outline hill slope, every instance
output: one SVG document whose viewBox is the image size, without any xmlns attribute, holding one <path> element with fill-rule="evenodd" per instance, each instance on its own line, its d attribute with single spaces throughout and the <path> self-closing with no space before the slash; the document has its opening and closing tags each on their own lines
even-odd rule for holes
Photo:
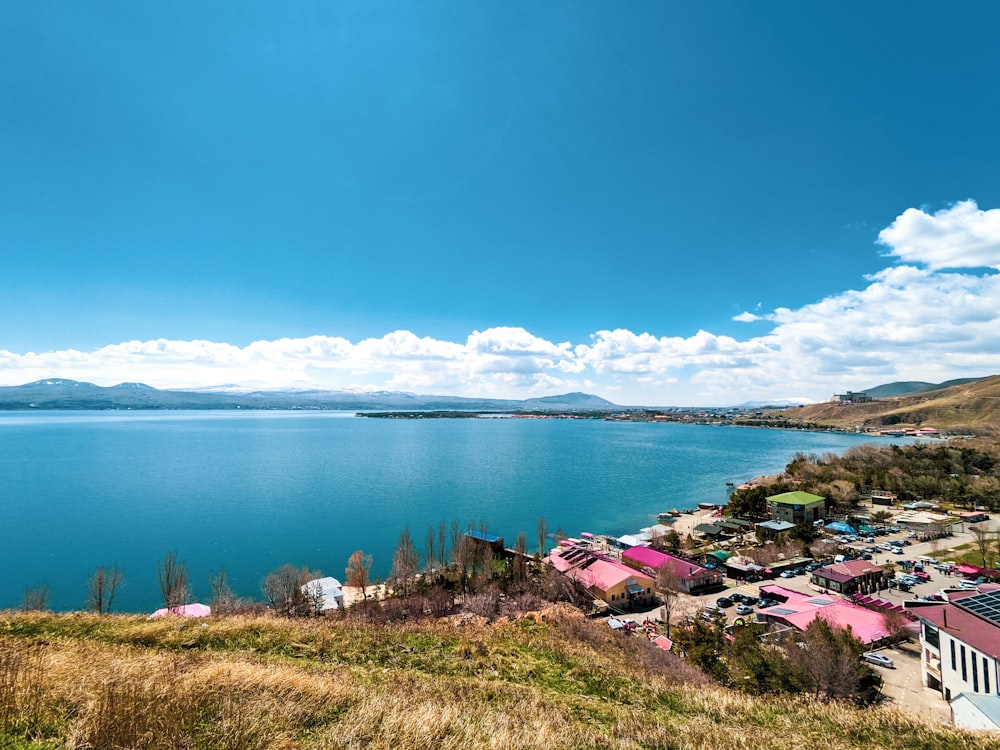
<svg viewBox="0 0 1000 750">
<path fill-rule="evenodd" d="M 1000 750 L 1000 738 L 943 728 L 888 708 L 859 709 L 804 700 L 757 698 L 711 686 L 682 662 L 638 637 L 622 636 L 572 610 L 557 609 L 491 626 L 467 622 L 398 626 L 356 625 L 341 621 L 232 617 L 200 621 L 72 614 L 0 613 L 0 684 L 15 687 L 0 692 L 0 748 L 141 747 L 150 750 L 203 747 L 239 750 L 364 748 L 368 749 L 591 748 L 698 748 L 720 750 L 754 747 L 836 749 L 905 747 L 947 750 Z"/>
<path fill-rule="evenodd" d="M 953 434 L 974 434 L 987 435 L 1000 434 L 1000 375 L 962 383 L 945 388 L 902 397 L 880 399 L 869 403 L 847 404 L 828 402 L 775 413 L 774 417 L 844 429 L 890 427 L 931 427 Z"/>
</svg>

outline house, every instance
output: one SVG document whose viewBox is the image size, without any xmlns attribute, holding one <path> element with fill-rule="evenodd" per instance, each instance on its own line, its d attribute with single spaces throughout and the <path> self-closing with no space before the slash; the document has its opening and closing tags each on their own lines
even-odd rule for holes
<svg viewBox="0 0 1000 750">
<path fill-rule="evenodd" d="M 989 514 L 983 511 L 971 511 L 969 512 L 963 512 L 959 514 L 959 518 L 962 522 L 975 524 L 976 523 L 984 522 L 989 520 Z"/>
<path fill-rule="evenodd" d="M 496 555 L 501 556 L 504 551 L 504 538 L 484 531 L 474 530 L 468 530 L 464 535 L 474 546 L 487 547 Z"/>
<path fill-rule="evenodd" d="M 627 610 L 653 606 L 656 602 L 655 585 L 652 577 L 607 556 L 582 547 L 560 548 L 551 551 L 547 559 L 552 566 L 596 598 L 615 608 Z"/>
<path fill-rule="evenodd" d="M 796 525 L 804 523 L 811 523 L 825 518 L 825 501 L 823 497 L 802 491 L 792 491 L 768 497 L 766 500 L 769 506 L 772 520 L 789 522 Z"/>
<path fill-rule="evenodd" d="M 755 526 L 760 532 L 762 538 L 775 538 L 781 533 L 789 531 L 795 528 L 796 524 L 786 521 L 773 520 L 765 522 L 759 523 Z"/>
<path fill-rule="evenodd" d="M 689 594 L 700 592 L 723 585 L 723 575 L 720 571 L 702 566 L 688 560 L 647 547 L 633 547 L 622 552 L 622 561 L 625 565 L 648 574 L 655 578 L 663 567 L 671 569 L 676 577 L 678 588 L 682 591 Z"/>
<path fill-rule="evenodd" d="M 820 568 L 811 573 L 811 582 L 814 586 L 839 593 L 846 596 L 856 593 L 869 593 L 885 589 L 888 583 L 888 578 L 884 569 L 868 561 L 861 559 L 855 559 L 831 564 Z"/>
<path fill-rule="evenodd" d="M 921 624 L 920 641 L 923 685 L 939 691 L 948 702 L 962 694 L 998 696 L 1000 692 L 1000 586 L 984 585 L 978 590 L 949 592 L 947 602 L 908 602 L 905 607 L 919 618 Z"/>
<path fill-rule="evenodd" d="M 323 613 L 344 607 L 343 587 L 340 581 L 332 577 L 322 577 L 307 582 L 301 587 L 301 591 L 308 596 L 313 597 L 319 604 L 318 611 Z"/>
</svg>

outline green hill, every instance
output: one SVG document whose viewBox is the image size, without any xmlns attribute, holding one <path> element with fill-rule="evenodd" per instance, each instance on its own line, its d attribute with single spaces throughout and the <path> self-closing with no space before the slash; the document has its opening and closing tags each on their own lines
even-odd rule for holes
<svg viewBox="0 0 1000 750">
<path fill-rule="evenodd" d="M 943 750 L 1000 750 L 1000 739 L 944 728 L 887 707 L 864 708 L 804 699 L 764 699 L 712 686 L 699 672 L 638 636 L 623 636 L 569 608 L 558 607 L 490 625 L 472 620 L 386 626 L 316 619 L 295 621 L 268 617 L 151 620 L 139 617 L 0 612 L 0 748 L 207 748 L 218 749 L 405 748 L 419 750 L 497 748 L 615 748 L 702 748 L 706 750 L 764 747 L 834 750 L 841 748 L 939 748 Z"/>
</svg>

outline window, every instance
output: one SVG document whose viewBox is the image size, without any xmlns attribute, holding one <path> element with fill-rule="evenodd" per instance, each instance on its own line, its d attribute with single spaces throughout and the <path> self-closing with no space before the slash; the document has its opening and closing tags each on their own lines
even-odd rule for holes
<svg viewBox="0 0 1000 750">
<path fill-rule="evenodd" d="M 956 662 L 956 651 L 955 644 L 954 640 L 950 640 L 950 649 L 951 667 L 952 671 L 956 671 L 957 667 Z"/>
<path fill-rule="evenodd" d="M 966 649 L 964 645 L 960 646 L 961 658 L 961 665 L 962 679 L 964 683 L 968 681 L 967 671 L 966 654 Z"/>
<path fill-rule="evenodd" d="M 990 693 L 989 667 L 989 663 L 985 655 L 982 660 L 983 665 L 983 669 L 984 693 Z"/>
<path fill-rule="evenodd" d="M 973 692 L 979 692 L 979 687 L 978 664 L 975 653 L 974 652 L 971 656 L 972 675 L 973 681 Z"/>
<path fill-rule="evenodd" d="M 939 634 L 938 629 L 926 622 L 924 622 L 924 639 L 929 646 L 940 649 Z"/>
</svg>

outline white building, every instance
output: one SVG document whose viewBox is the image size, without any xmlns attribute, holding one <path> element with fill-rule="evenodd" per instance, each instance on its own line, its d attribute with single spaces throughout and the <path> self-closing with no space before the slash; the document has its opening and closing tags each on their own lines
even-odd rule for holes
<svg viewBox="0 0 1000 750">
<path fill-rule="evenodd" d="M 342 583 L 333 577 L 324 577 L 309 581 L 301 587 L 303 593 L 314 598 L 321 603 L 319 609 L 323 613 L 345 607 Z"/>
<path fill-rule="evenodd" d="M 949 592 L 949 602 L 934 603 L 924 602 L 907 604 L 907 608 L 919 618 L 921 623 L 922 679 L 924 686 L 938 690 L 944 699 L 950 702 L 961 694 L 1000 697 L 1000 587 L 983 584 L 981 591 Z"/>
</svg>

